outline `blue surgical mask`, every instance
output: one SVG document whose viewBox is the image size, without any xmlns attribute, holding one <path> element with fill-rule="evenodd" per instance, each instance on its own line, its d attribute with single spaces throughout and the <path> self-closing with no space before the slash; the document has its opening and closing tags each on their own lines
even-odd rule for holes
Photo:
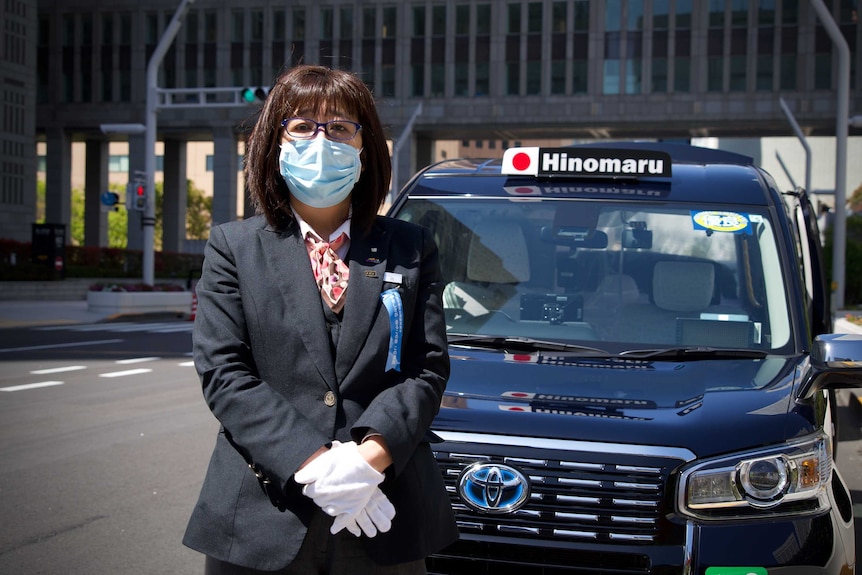
<svg viewBox="0 0 862 575">
<path fill-rule="evenodd" d="M 335 206 L 347 198 L 361 174 L 361 162 L 359 150 L 349 144 L 333 141 L 323 137 L 316 137 L 311 139 L 282 142 L 279 159 L 280 173 L 288 185 L 291 195 L 304 204 L 317 208 L 323 208 Z"/>
</svg>

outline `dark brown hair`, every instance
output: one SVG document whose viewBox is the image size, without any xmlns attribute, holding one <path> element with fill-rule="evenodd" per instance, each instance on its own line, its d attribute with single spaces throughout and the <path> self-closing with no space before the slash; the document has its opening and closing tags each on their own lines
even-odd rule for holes
<svg viewBox="0 0 862 575">
<path fill-rule="evenodd" d="M 301 65 L 290 69 L 277 79 L 265 102 L 248 139 L 245 158 L 245 179 L 251 202 L 257 214 L 263 214 L 273 227 L 282 231 L 293 221 L 293 215 L 289 205 L 289 190 L 279 171 L 279 156 L 283 130 L 281 120 L 295 116 L 300 112 L 317 114 L 329 109 L 352 115 L 361 125 L 363 171 L 352 192 L 352 222 L 356 231 L 363 232 L 369 230 L 388 193 L 391 177 L 391 161 L 386 139 L 371 92 L 361 79 L 349 72 L 310 65 Z"/>
</svg>

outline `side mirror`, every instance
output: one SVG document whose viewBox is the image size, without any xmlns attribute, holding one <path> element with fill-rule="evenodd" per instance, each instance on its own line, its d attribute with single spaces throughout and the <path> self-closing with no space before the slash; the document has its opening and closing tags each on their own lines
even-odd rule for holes
<svg viewBox="0 0 862 575">
<path fill-rule="evenodd" d="M 798 399 L 808 399 L 816 392 L 823 389 L 855 388 L 862 387 L 862 336 L 855 334 L 824 334 L 816 337 L 813 344 L 810 356 L 808 369 L 804 376 L 804 380 L 798 395 Z"/>
</svg>

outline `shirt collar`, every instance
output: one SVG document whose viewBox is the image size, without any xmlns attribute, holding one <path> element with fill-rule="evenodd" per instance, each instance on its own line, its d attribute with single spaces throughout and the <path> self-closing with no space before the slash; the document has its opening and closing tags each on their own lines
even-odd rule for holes
<svg viewBox="0 0 862 575">
<path fill-rule="evenodd" d="M 333 231 L 326 243 L 334 242 L 342 233 L 346 234 L 347 238 L 350 239 L 351 229 L 352 207 L 351 205 L 349 209 L 348 217 L 337 229 Z M 309 233 L 313 234 L 316 238 L 323 239 L 301 216 L 300 214 L 291 208 L 298 224 L 302 238 L 307 238 Z"/>
</svg>

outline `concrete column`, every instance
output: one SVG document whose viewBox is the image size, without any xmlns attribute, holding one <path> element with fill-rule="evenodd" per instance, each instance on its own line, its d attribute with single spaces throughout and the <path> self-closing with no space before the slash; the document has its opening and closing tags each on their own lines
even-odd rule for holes
<svg viewBox="0 0 862 575">
<path fill-rule="evenodd" d="M 218 127 L 213 129 L 214 154 L 213 163 L 213 203 L 212 212 L 213 226 L 235 220 L 237 219 L 237 172 L 238 168 L 237 153 L 237 139 L 231 127 Z"/>
<path fill-rule="evenodd" d="M 71 234 L 71 140 L 62 128 L 52 127 L 47 131 L 46 140 L 46 187 L 45 210 L 45 223 L 52 224 L 64 224 L 66 233 L 65 241 L 68 246 L 70 242 Z"/>
<path fill-rule="evenodd" d="M 417 171 L 431 164 L 434 157 L 434 140 L 412 132 L 405 140 L 399 142 L 400 151 L 397 158 L 392 159 L 398 163 L 395 170 L 398 180 L 393 182 L 393 197 L 397 195 L 403 187 Z"/>
<path fill-rule="evenodd" d="M 87 139 L 85 146 L 86 153 L 85 166 L 85 186 L 84 245 L 92 247 L 108 247 L 108 210 L 103 210 L 100 197 L 108 188 L 108 143 L 101 139 Z"/>
<path fill-rule="evenodd" d="M 411 155 L 412 159 L 412 164 L 409 171 L 404 174 L 404 179 L 402 183 L 402 188 L 415 173 L 421 169 L 426 167 L 434 161 L 435 153 L 435 143 L 434 139 L 430 138 L 423 134 L 417 134 L 413 141 L 414 150 Z"/>
<path fill-rule="evenodd" d="M 164 185 L 162 203 L 162 250 L 168 252 L 181 252 L 186 234 L 187 194 L 188 190 L 186 165 L 187 161 L 187 145 L 185 141 L 169 139 L 164 141 Z"/>
<path fill-rule="evenodd" d="M 134 175 L 136 171 L 145 172 L 145 136 L 142 134 L 129 136 L 128 142 L 129 146 L 129 170 L 128 179 L 130 182 L 134 180 Z M 128 215 L 127 230 L 127 249 L 132 250 L 143 250 L 142 212 L 129 209 L 126 205 Z"/>
</svg>

